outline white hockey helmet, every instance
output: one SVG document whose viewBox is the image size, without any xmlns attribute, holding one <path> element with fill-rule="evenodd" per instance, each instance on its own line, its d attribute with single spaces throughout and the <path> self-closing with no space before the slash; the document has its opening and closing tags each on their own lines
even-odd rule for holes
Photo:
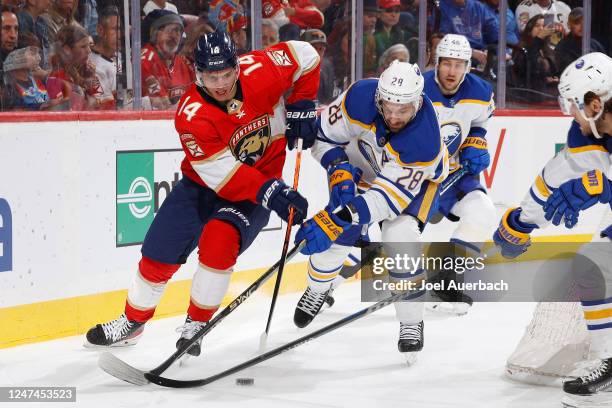
<svg viewBox="0 0 612 408">
<path fill-rule="evenodd" d="M 375 97 L 376 105 L 379 111 L 382 115 L 382 102 L 385 101 L 401 104 L 413 104 L 416 113 L 419 109 L 422 100 L 421 97 L 424 87 L 424 79 L 417 64 L 412 64 L 408 62 L 402 62 L 398 60 L 394 60 L 382 73 L 379 79 Z"/>
<path fill-rule="evenodd" d="M 470 70 L 471 66 L 472 50 L 469 42 L 465 36 L 456 34 L 446 34 L 440 41 L 436 49 L 435 68 L 435 79 L 438 84 L 438 69 L 440 58 L 452 58 L 466 61 L 466 67 L 465 72 L 458 85 L 459 87 L 464 80 L 466 75 Z"/>
<path fill-rule="evenodd" d="M 598 132 L 595 125 L 595 121 L 599 119 L 604 112 L 603 108 L 594 118 L 587 117 L 584 110 L 585 102 L 584 97 L 588 92 L 592 92 L 600 98 L 602 105 L 612 98 L 612 58 L 602 53 L 596 52 L 587 54 L 579 58 L 566 67 L 561 75 L 558 86 L 559 94 L 559 104 L 563 113 L 567 115 L 571 115 L 571 106 L 575 104 L 583 118 L 588 121 L 594 136 L 598 138 L 602 137 Z"/>
</svg>

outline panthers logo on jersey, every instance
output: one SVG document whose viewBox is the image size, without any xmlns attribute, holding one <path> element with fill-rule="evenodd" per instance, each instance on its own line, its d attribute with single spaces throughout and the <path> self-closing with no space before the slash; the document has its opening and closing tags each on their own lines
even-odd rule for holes
<svg viewBox="0 0 612 408">
<path fill-rule="evenodd" d="M 271 133 L 269 119 L 266 114 L 237 129 L 230 139 L 229 146 L 232 153 L 236 159 L 248 165 L 253 165 L 262 157 L 269 143 Z"/>
</svg>

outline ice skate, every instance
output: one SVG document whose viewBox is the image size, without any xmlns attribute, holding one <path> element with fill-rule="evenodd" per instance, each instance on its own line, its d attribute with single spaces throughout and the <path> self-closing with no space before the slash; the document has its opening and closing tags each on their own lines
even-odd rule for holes
<svg viewBox="0 0 612 408">
<path fill-rule="evenodd" d="M 330 290 L 323 292 L 316 292 L 309 287 L 308 287 L 300 299 L 296 307 L 294 315 L 294 322 L 297 327 L 302 328 L 306 327 L 320 311 Z"/>
<path fill-rule="evenodd" d="M 122 314 L 119 318 L 103 324 L 98 324 L 87 332 L 85 347 L 120 347 L 133 345 L 137 343 L 144 329 L 144 323 L 141 323 L 127 319 L 126 315 Z"/>
<path fill-rule="evenodd" d="M 208 322 L 204 322 L 196 321 L 192 320 L 188 315 L 183 326 L 177 328 L 177 332 L 181 332 L 181 336 L 176 343 L 176 349 L 183 348 L 181 347 L 196 335 Z M 201 351 L 202 337 L 201 337 L 187 350 L 186 354 L 196 357 L 200 355 Z"/>
</svg>

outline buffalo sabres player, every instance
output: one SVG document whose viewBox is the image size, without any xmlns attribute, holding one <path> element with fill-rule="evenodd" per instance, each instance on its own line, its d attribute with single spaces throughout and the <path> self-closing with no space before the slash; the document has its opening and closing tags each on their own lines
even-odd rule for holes
<svg viewBox="0 0 612 408">
<path fill-rule="evenodd" d="M 424 74 L 425 82 L 424 92 L 431 100 L 438 115 L 441 133 L 450 157 L 450 175 L 462 168 L 468 172 L 440 196 L 439 212 L 457 225 L 450 239 L 455 251 L 475 256 L 481 251 L 481 243 L 488 239 L 491 231 L 495 228 L 495 208 L 484 187 L 480 183 L 480 173 L 489 166 L 490 160 L 486 137 L 488 122 L 494 111 L 493 91 L 490 84 L 470 72 L 472 50 L 466 37 L 455 34 L 447 34 L 442 38 L 437 47 L 435 69 Z M 451 313 L 462 314 L 466 313 L 472 302 L 470 297 L 456 290 L 435 290 L 433 295 L 443 301 L 431 303 L 432 309 Z M 455 277 L 454 271 L 440 271 L 433 279 L 447 282 Z"/>
<path fill-rule="evenodd" d="M 448 172 L 448 153 L 441 139 L 435 111 L 428 97 L 423 94 L 424 79 L 417 65 L 395 61 L 381 74 L 380 79 L 365 79 L 356 82 L 323 111 L 318 121 L 319 130 L 312 154 L 327 171 L 331 198 L 329 205 L 301 226 L 296 236 L 296 243 L 306 239 L 306 245 L 302 252 L 311 256 L 308 265 L 308 287 L 295 309 L 294 322 L 299 328 L 308 325 L 319 311 L 352 246 L 369 224 L 381 223 L 382 242 L 411 242 L 410 248 L 417 247 L 422 229 L 436 206 L 438 183 L 446 177 Z M 408 354 L 409 362 L 423 346 L 423 302 L 403 301 L 395 304 L 397 317 L 400 323 L 399 351 Z M 409 271 L 390 268 L 389 275 L 392 281 L 421 280 L 423 271 Z M 413 299 L 422 299 L 423 292 L 409 295 Z"/>
<path fill-rule="evenodd" d="M 119 318 L 92 328 L 87 334 L 87 344 L 101 346 L 118 346 L 134 344 L 142 333 L 146 322 L 152 318 L 167 283 L 197 246 L 199 262 L 192 283 L 186 322 L 177 344 L 178 348 L 205 326 L 217 310 L 227 290 L 237 257 L 248 248 L 268 221 L 271 209 L 286 221 L 291 208 L 295 209 L 297 223 L 304 219 L 307 209 L 307 200 L 281 180 L 287 144 L 295 147 L 297 138 L 303 139 L 304 149 L 313 145 L 316 134 L 316 112 L 313 100 L 316 96 L 319 82 L 319 56 L 309 43 L 297 41 L 283 42 L 266 49 L 245 54 L 238 59 L 235 46 L 227 33 L 217 31 L 200 37 L 195 52 L 196 81 L 181 98 L 175 117 L 175 126 L 185 154 L 181 169 L 184 176 L 164 201 L 145 238 L 142 248 L 142 257 L 127 296 L 124 313 Z M 193 355 L 200 354 L 200 340 L 187 351 Z"/>
<path fill-rule="evenodd" d="M 612 59 L 603 53 L 591 53 L 581 57 L 568 66 L 561 75 L 559 86 L 561 110 L 574 118 L 568 133 L 566 147 L 547 163 L 533 184 L 519 207 L 509 209 L 504 215 L 493 237 L 503 256 L 513 258 L 525 252 L 531 243 L 530 234 L 535 228 L 543 228 L 551 221 L 557 226 L 563 221 L 566 227 L 571 228 L 578 222 L 578 212 L 587 209 L 597 203 L 611 204 L 612 126 Z M 612 289 L 612 270 L 610 263 L 612 256 L 612 212 L 606 209 L 600 228 L 601 232 L 594 237 L 593 242 L 604 242 L 608 244 L 587 246 L 581 249 L 603 276 L 605 292 L 596 298 L 583 299 L 582 304 L 591 342 L 591 354 L 601 359 L 600 365 L 587 375 L 564 383 L 563 406 L 580 408 L 612 406 Z"/>
</svg>

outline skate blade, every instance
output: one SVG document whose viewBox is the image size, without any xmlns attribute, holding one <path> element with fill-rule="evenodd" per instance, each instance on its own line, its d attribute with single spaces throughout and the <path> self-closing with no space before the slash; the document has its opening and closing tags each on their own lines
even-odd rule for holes
<svg viewBox="0 0 612 408">
<path fill-rule="evenodd" d="M 104 371 L 114 377 L 129 383 L 140 386 L 148 384 L 149 382 L 144 376 L 144 371 L 138 369 L 124 362 L 109 352 L 105 352 L 100 355 L 98 362 L 98 366 Z"/>
<path fill-rule="evenodd" d="M 98 345 L 91 343 L 86 339 L 84 343 L 83 342 L 83 347 L 90 349 L 105 349 L 121 347 L 126 347 L 133 346 L 138 343 L 139 339 L 140 339 L 141 335 L 137 335 L 139 336 L 122 341 L 109 345 Z"/>
<path fill-rule="evenodd" d="M 612 392 L 608 391 L 609 392 L 603 391 L 596 394 L 586 396 L 580 395 L 565 394 L 565 395 L 562 399 L 562 406 L 565 408 L 608 408 L 612 406 Z"/>
<path fill-rule="evenodd" d="M 464 303 L 458 302 L 428 302 L 425 307 L 428 311 L 436 314 L 440 314 L 456 316 L 463 316 L 467 314 L 469 310 L 470 306 Z"/>
<path fill-rule="evenodd" d="M 408 366 L 411 366 L 415 364 L 417 360 L 418 352 L 404 352 L 406 353 L 402 353 Z"/>
</svg>

